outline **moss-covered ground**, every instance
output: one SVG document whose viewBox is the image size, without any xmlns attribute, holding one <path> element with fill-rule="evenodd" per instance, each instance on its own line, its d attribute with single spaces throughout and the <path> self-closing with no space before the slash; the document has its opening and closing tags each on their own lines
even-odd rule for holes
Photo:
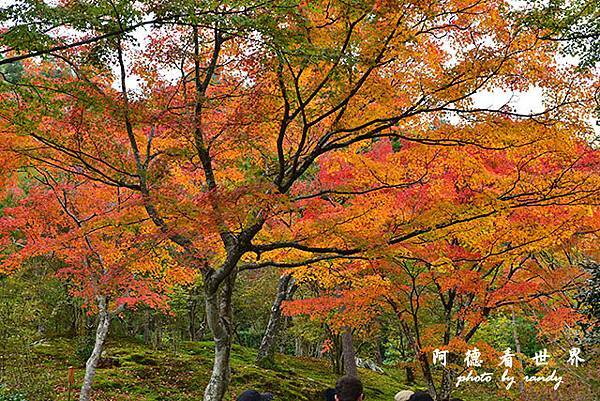
<svg viewBox="0 0 600 401">
<path fill-rule="evenodd" d="M 97 401 L 119 400 L 156 401 L 201 401 L 204 387 L 208 381 L 212 360 L 213 345 L 209 342 L 187 342 L 168 350 L 155 350 L 141 344 L 115 339 L 107 345 L 104 355 L 112 361 L 112 366 L 98 369 L 95 379 L 93 399 Z M 232 381 L 226 397 L 226 401 L 235 400 L 235 394 L 250 388 L 272 392 L 278 401 L 313 401 L 322 400 L 322 391 L 335 383 L 336 375 L 332 373 L 327 360 L 277 355 L 277 367 L 269 370 L 256 367 L 254 363 L 256 350 L 235 345 L 232 354 Z M 36 347 L 38 367 L 52 383 L 56 400 L 69 400 L 67 380 L 69 366 L 75 366 L 75 386 L 69 399 L 74 400 L 83 375 L 83 366 L 77 362 L 74 343 L 70 340 L 58 339 Z M 384 375 L 361 368 L 360 374 L 365 386 L 366 400 L 371 401 L 392 401 L 396 392 L 406 388 L 418 389 L 420 385 L 408 386 L 404 383 L 403 369 L 386 368 Z M 456 394 L 466 400 L 481 401 L 501 400 L 497 397 L 480 392 L 470 394 Z"/>
</svg>

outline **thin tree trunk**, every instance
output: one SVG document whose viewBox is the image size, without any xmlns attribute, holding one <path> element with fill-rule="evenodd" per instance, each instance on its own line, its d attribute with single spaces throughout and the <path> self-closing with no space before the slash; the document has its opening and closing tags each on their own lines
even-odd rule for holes
<svg viewBox="0 0 600 401">
<path fill-rule="evenodd" d="M 405 368 L 406 380 L 406 384 L 412 385 L 415 381 L 414 370 L 412 366 L 409 363 L 405 362 L 406 363 Z M 400 338 L 399 336 L 400 342 L 400 347 L 402 359 L 405 361 L 407 360 L 407 355 L 406 348 L 404 342 L 404 337 L 406 336 L 401 333 Z"/>
<path fill-rule="evenodd" d="M 514 342 L 515 342 L 516 353 L 520 358 L 521 352 L 521 346 L 517 330 L 516 320 L 516 316 L 513 307 L 511 307 L 512 319 L 512 333 Z M 519 386 L 520 398 L 522 401 L 525 397 L 525 385 L 523 380 L 519 380 Z M 521 366 L 519 370 L 521 376 L 524 376 L 523 367 Z"/>
<path fill-rule="evenodd" d="M 375 361 L 379 366 L 383 365 L 384 357 L 383 358 L 383 353 L 381 343 L 382 342 L 378 341 L 375 348 Z"/>
<path fill-rule="evenodd" d="M 89 401 L 92 384 L 96 371 L 97 363 L 100 358 L 109 329 L 110 323 L 110 314 L 108 310 L 106 297 L 98 297 L 98 306 L 99 310 L 98 315 L 98 325 L 96 331 L 96 335 L 94 348 L 86 363 L 86 369 L 79 399 L 81 401 Z"/>
<path fill-rule="evenodd" d="M 447 299 L 446 301 L 441 293 L 440 295 L 445 311 L 444 315 L 445 323 L 445 329 L 443 337 L 443 343 L 446 347 L 449 343 L 451 338 L 452 318 L 452 313 L 455 297 L 455 291 L 449 291 Z M 448 400 L 450 399 L 454 383 L 453 372 L 449 367 L 443 366 L 442 380 L 439 389 L 438 400 Z M 448 362 L 453 363 L 455 362 L 455 354 L 450 353 Z"/>
<path fill-rule="evenodd" d="M 445 401 L 451 399 L 452 391 L 454 389 L 455 377 L 455 373 L 452 369 L 447 367 L 443 367 L 442 380 L 438 392 L 437 396 L 439 401 Z M 458 358 L 455 353 L 448 353 L 448 364 L 458 364 Z"/>
<path fill-rule="evenodd" d="M 224 282 L 222 289 L 211 290 L 212 286 L 208 281 L 205 286 L 206 290 L 206 312 L 208 324 L 213 334 L 215 345 L 215 353 L 213 367 L 211 377 L 204 393 L 204 401 L 221 401 L 229 384 L 231 372 L 230 365 L 230 358 L 232 342 L 233 328 L 233 318 L 232 299 L 233 287 L 235 283 L 236 275 L 234 271 Z"/>
<path fill-rule="evenodd" d="M 428 359 L 426 353 L 422 352 L 420 347 L 412 333 L 408 324 L 403 321 L 402 320 L 401 324 L 405 333 L 405 335 L 409 343 L 412 347 L 415 353 L 416 358 L 419 363 L 430 394 L 434 399 L 434 400 L 439 401 L 438 395 Z"/>
<path fill-rule="evenodd" d="M 343 374 L 343 348 L 340 334 L 335 334 L 331 336 L 334 344 L 331 355 L 332 355 L 333 371 L 337 374 Z"/>
<path fill-rule="evenodd" d="M 257 365 L 266 368 L 273 367 L 275 363 L 274 358 L 276 340 L 280 328 L 282 315 L 281 308 L 283 301 L 288 300 L 291 296 L 290 285 L 292 278 L 291 273 L 280 277 L 276 296 L 271 309 L 270 318 L 264 334 L 262 338 L 256 361 Z"/>
<path fill-rule="evenodd" d="M 434 380 L 431 371 L 427 357 L 427 354 L 419 350 L 415 352 L 417 352 L 417 359 L 419 363 L 430 394 L 436 401 L 440 401 L 441 400 L 438 394 L 436 389 Z"/>
<path fill-rule="evenodd" d="M 147 308 L 144 313 L 143 334 L 143 340 L 145 345 L 151 344 L 150 343 L 151 334 L 150 323 L 150 319 L 151 319 L 149 310 Z"/>
<path fill-rule="evenodd" d="M 410 364 L 406 364 L 405 368 L 406 380 L 406 384 L 411 385 L 413 385 L 415 382 L 415 375 L 413 367 Z"/>
<path fill-rule="evenodd" d="M 153 342 L 153 348 L 158 349 L 162 346 L 162 329 L 161 320 L 160 316 L 156 316 L 153 318 L 155 330 L 154 331 Z"/>
<path fill-rule="evenodd" d="M 445 368 L 444 367 L 444 371 L 442 375 L 442 381 L 440 385 L 439 394 L 439 398 L 438 396 L 439 401 L 441 401 L 448 400 L 451 394 L 451 390 L 452 380 L 451 378 L 449 369 Z"/>
<path fill-rule="evenodd" d="M 191 341 L 197 341 L 197 336 L 198 328 L 196 327 L 197 311 L 198 302 L 197 299 L 197 286 L 193 286 L 193 287 L 188 295 L 188 317 L 189 321 L 188 328 L 189 336 Z"/>
<path fill-rule="evenodd" d="M 346 327 L 342 333 L 342 348 L 344 368 L 344 373 L 349 376 L 358 377 L 358 374 L 356 362 L 356 356 L 353 342 L 353 338 L 352 331 L 350 327 Z"/>
<path fill-rule="evenodd" d="M 207 327 L 207 320 L 206 316 L 203 316 L 201 322 L 200 320 L 200 325 L 196 332 L 195 337 L 197 340 L 195 341 L 199 341 L 203 339 L 205 335 Z"/>
</svg>

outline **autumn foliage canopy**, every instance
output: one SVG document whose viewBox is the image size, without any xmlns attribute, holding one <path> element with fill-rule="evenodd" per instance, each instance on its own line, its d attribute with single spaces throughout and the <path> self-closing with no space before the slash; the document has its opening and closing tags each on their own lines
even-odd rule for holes
<svg viewBox="0 0 600 401">
<path fill-rule="evenodd" d="M 422 312 L 415 311 L 414 294 L 422 294 L 424 303 L 439 302 L 449 313 L 447 324 L 461 320 L 456 342 L 466 341 L 494 310 L 526 302 L 546 309 L 545 301 L 576 285 L 583 274 L 565 254 L 594 255 L 600 221 L 600 157 L 589 122 L 598 78 L 556 58 L 558 44 L 540 39 L 539 31 L 521 26 L 507 0 L 370 1 L 282 2 L 183 2 L 102 3 L 95 11 L 103 16 L 84 24 L 72 2 L 62 2 L 46 23 L 62 26 L 53 36 L 35 35 L 25 44 L 13 30 L 4 31 L 2 65 L 19 62 L 24 70 L 0 83 L 0 177 L 7 204 L 0 219 L 0 239 L 3 249 L 1 273 L 11 273 L 32 257 L 48 257 L 62 261 L 58 274 L 76 284 L 74 293 L 93 305 L 98 295 L 109 296 L 115 308 L 143 303 L 163 308 L 165 292 L 176 283 L 190 283 L 203 276 L 210 326 L 216 338 L 231 337 L 231 328 L 215 317 L 232 312 L 227 301 L 240 271 L 274 267 L 293 274 L 299 283 L 318 282 L 321 294 L 287 303 L 286 313 L 325 318 L 336 312 L 338 327 L 359 326 L 385 311 L 393 311 L 403 323 Z M 544 95 L 540 111 L 520 111 L 511 103 L 487 106 L 477 94 L 520 93 L 534 89 Z M 570 314 L 567 300 L 548 311 L 568 321 Z M 417 340 L 421 351 L 439 340 L 433 335 Z M 442 326 L 433 329 L 447 346 L 452 339 Z M 545 261 L 541 255 L 555 255 L 561 264 Z M 33 16 L 25 12 L 14 20 L 28 22 Z M 143 27 L 143 44 L 132 33 Z"/>
</svg>

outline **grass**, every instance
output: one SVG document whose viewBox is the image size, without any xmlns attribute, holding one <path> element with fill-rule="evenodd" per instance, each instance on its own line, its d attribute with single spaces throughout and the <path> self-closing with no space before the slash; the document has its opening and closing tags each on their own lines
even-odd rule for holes
<svg viewBox="0 0 600 401">
<path fill-rule="evenodd" d="M 98 369 L 93 386 L 93 399 L 97 401 L 119 400 L 154 401 L 197 401 L 202 399 L 203 390 L 208 380 L 212 363 L 213 344 L 209 342 L 186 342 L 171 350 L 153 350 L 141 344 L 123 340 L 114 340 L 107 345 L 104 356 L 112 358 L 117 366 Z M 334 385 L 337 376 L 331 372 L 328 361 L 322 359 L 277 355 L 277 368 L 269 370 L 256 367 L 254 363 L 256 350 L 234 345 L 232 355 L 232 380 L 225 401 L 235 400 L 235 395 L 248 388 L 275 393 L 276 400 L 289 401 L 321 401 L 323 390 Z M 35 367 L 49 376 L 55 400 L 65 401 L 69 399 L 67 384 L 68 366 L 75 366 L 75 388 L 71 396 L 73 400 L 83 377 L 84 369 L 76 359 L 74 341 L 63 339 L 56 339 L 36 348 L 39 363 Z M 424 387 L 410 387 L 405 384 L 402 370 L 388 367 L 383 375 L 361 368 L 360 374 L 365 386 L 366 399 L 370 401 L 392 401 L 395 393 L 400 390 L 410 388 L 414 390 Z M 502 400 L 496 395 L 487 396 L 480 392 L 472 394 L 456 394 L 465 400 L 490 401 Z M 29 400 L 37 401 L 34 394 Z"/>
</svg>

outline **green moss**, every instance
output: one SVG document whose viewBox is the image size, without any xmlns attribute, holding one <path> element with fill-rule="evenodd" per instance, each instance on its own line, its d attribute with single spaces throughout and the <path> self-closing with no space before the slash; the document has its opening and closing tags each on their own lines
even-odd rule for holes
<svg viewBox="0 0 600 401">
<path fill-rule="evenodd" d="M 157 365 L 157 361 L 153 357 L 148 355 L 145 353 L 141 354 L 137 353 L 134 353 L 125 358 L 126 360 L 142 365 L 148 365 L 152 366 Z"/>
<path fill-rule="evenodd" d="M 152 350 L 139 343 L 122 340 L 109 342 L 104 355 L 119 360 L 121 366 L 98 370 L 94 382 L 94 400 L 179 401 L 196 401 L 202 398 L 204 388 L 208 381 L 212 365 L 213 342 L 184 342 L 177 351 L 161 350 Z M 323 390 L 334 385 L 337 376 L 330 371 L 328 362 L 320 359 L 277 355 L 273 369 L 258 368 L 254 363 L 256 351 L 235 345 L 232 351 L 232 379 L 225 401 L 235 400 L 235 395 L 246 389 L 253 388 L 274 393 L 277 401 L 320 401 Z M 74 357 L 76 345 L 74 341 L 59 339 L 36 348 L 43 360 L 39 370 L 50 371 L 52 383 L 57 390 L 57 400 L 63 401 L 67 400 L 66 376 L 69 363 Z M 366 370 L 359 370 L 365 386 L 366 400 L 391 401 L 398 390 L 410 388 L 404 382 L 403 370 L 391 368 L 380 374 Z M 499 398 L 491 390 L 489 394 L 456 394 L 462 398 L 474 401 L 495 401 Z M 83 375 L 83 368 L 76 366 L 76 388 L 80 385 Z"/>
</svg>

